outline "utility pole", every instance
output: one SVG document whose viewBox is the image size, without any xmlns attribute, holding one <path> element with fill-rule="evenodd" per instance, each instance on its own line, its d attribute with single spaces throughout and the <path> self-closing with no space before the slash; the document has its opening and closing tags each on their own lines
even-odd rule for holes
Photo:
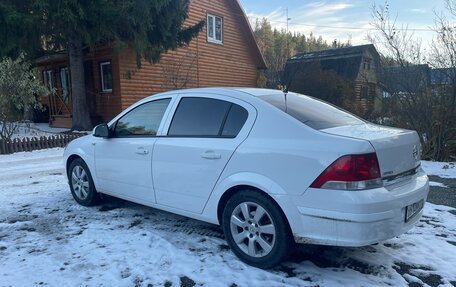
<svg viewBox="0 0 456 287">
<path fill-rule="evenodd" d="M 286 54 L 285 61 L 283 64 L 283 70 L 284 70 L 286 63 L 290 56 L 289 41 L 288 28 L 289 30 L 289 22 L 291 19 L 288 14 L 288 7 L 284 10 L 286 10 L 286 36 L 285 34 L 286 40 Z M 283 87 L 285 92 L 284 91 L 285 101 L 285 109 L 287 109 L 287 95 L 289 88 L 289 84 L 285 84 L 287 85 Z M 281 57 L 283 56 L 281 55 L 280 55 Z M 282 80 L 283 82 L 283 77 Z M 284 86 L 284 83 L 283 84 Z"/>
<path fill-rule="evenodd" d="M 288 12 L 288 8 L 286 8 L 286 36 L 287 52 L 287 60 L 290 57 L 289 42 L 288 30 L 289 26 L 289 22 L 291 19 L 290 17 L 289 19 Z"/>
<path fill-rule="evenodd" d="M 288 34 L 288 24 L 289 20 L 291 20 L 288 16 L 288 8 L 286 8 L 286 31 Z"/>
</svg>

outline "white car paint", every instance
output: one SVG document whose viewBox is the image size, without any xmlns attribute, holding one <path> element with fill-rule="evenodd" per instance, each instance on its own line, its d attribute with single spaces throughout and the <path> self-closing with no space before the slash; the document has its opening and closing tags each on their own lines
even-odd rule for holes
<svg viewBox="0 0 456 287">
<path fill-rule="evenodd" d="M 157 138 L 112 138 L 108 140 L 97 138 L 94 139 L 95 149 L 94 158 L 95 156 L 95 176 L 98 180 L 97 190 L 104 190 L 127 197 L 134 197 L 148 203 L 155 203 L 155 196 L 151 177 L 152 171 L 152 152 Z"/>
<path fill-rule="evenodd" d="M 152 175 L 155 189 L 157 204 L 178 208 L 187 211 L 197 213 L 202 213 L 204 207 L 215 185 L 226 165 L 236 149 L 247 137 L 256 119 L 256 111 L 254 107 L 244 101 L 234 98 L 229 98 L 230 101 L 243 107 L 249 112 L 249 117 L 236 138 L 203 138 L 159 137 L 154 147 Z M 222 100 L 227 98 L 214 94 L 187 92 L 186 97 L 209 97 Z M 168 126 L 171 122 L 171 116 L 165 125 Z M 175 102 L 178 102 L 182 96 L 178 96 Z"/>
<path fill-rule="evenodd" d="M 415 167 L 415 159 L 401 160 L 401 154 L 413 155 L 409 147 L 420 143 L 415 132 L 368 125 L 364 127 L 339 127 L 322 130 L 313 129 L 261 99 L 261 95 L 270 94 L 283 98 L 282 92 L 262 89 L 208 88 L 168 92 L 146 98 L 133 105 L 109 122 L 107 126 L 113 126 L 119 118 L 141 104 L 161 98 L 171 98 L 171 102 L 161 122 L 157 137 L 131 140 L 112 148 L 111 143 L 119 139 L 96 138 L 92 134 L 70 142 L 63 155 L 67 161 L 77 155 L 85 161 L 92 173 L 97 191 L 219 225 L 220 201 L 226 192 L 238 186 L 252 186 L 268 194 L 280 207 L 287 219 L 296 242 L 351 246 L 360 246 L 377 242 L 396 236 L 410 229 L 420 218 L 422 210 L 408 222 L 404 222 L 405 206 L 426 199 L 429 189 L 427 176 L 421 170 L 392 184 L 370 190 L 331 190 L 310 187 L 313 181 L 332 163 L 343 155 L 372 153 L 377 152 L 382 173 L 387 170 L 389 175 L 399 175 L 410 167 Z M 247 121 L 235 139 L 186 138 L 167 138 L 167 132 L 179 101 L 183 97 L 207 97 L 221 99 L 242 105 L 249 113 Z M 145 155 L 134 154 L 139 147 L 150 151 Z M 399 152 L 395 152 L 397 146 L 402 147 Z"/>
<path fill-rule="evenodd" d="M 354 126 L 344 126 L 321 130 L 324 132 L 337 135 L 348 136 L 356 138 L 362 138 L 368 140 L 373 146 L 378 156 L 380 166 L 383 177 L 398 173 L 412 169 L 418 165 L 421 157 L 419 146 L 419 139 L 417 133 L 413 131 L 395 128 L 387 127 L 366 123 L 366 124 Z M 415 158 L 413 152 L 414 147 L 416 151 Z M 401 143 L 397 140 L 400 138 Z"/>
</svg>

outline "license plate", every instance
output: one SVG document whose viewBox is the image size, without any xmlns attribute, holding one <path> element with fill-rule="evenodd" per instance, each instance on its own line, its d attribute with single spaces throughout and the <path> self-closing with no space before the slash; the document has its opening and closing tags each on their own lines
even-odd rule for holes
<svg viewBox="0 0 456 287">
<path fill-rule="evenodd" d="M 406 222 L 413 217 L 423 208 L 424 204 L 424 200 L 421 200 L 417 202 L 410 205 L 406 206 L 405 215 L 405 222 Z"/>
</svg>

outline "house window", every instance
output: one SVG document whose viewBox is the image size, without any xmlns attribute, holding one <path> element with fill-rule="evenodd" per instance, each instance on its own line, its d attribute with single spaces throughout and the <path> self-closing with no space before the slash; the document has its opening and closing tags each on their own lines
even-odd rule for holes
<svg viewBox="0 0 456 287">
<path fill-rule="evenodd" d="M 54 87 L 53 76 L 53 74 L 52 70 L 44 70 L 42 73 L 43 78 L 43 82 L 51 92 Z"/>
<path fill-rule="evenodd" d="M 369 59 L 364 59 L 363 65 L 363 69 L 366 70 L 370 70 L 371 66 L 371 60 Z"/>
<path fill-rule="evenodd" d="M 113 86 L 112 79 L 112 67 L 111 62 L 103 62 L 101 63 L 100 63 L 101 83 L 101 88 L 102 92 L 112 92 L 112 84 Z"/>
<path fill-rule="evenodd" d="M 361 90 L 361 98 L 364 99 L 368 99 L 369 97 L 369 87 L 367 86 L 363 86 Z"/>
<path fill-rule="evenodd" d="M 68 104 L 69 102 L 69 75 L 68 68 L 66 67 L 62 67 L 60 70 L 60 84 L 62 89 L 62 93 L 65 103 Z"/>
<path fill-rule="evenodd" d="M 207 33 L 208 41 L 210 42 L 217 43 L 221 44 L 223 41 L 222 35 L 223 23 L 223 18 L 215 15 L 208 14 L 207 19 Z"/>
</svg>

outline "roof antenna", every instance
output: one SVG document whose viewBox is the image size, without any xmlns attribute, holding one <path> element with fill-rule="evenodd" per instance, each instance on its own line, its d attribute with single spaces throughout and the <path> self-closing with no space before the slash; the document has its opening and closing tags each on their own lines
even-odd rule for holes
<svg viewBox="0 0 456 287">
<path fill-rule="evenodd" d="M 293 72 L 294 72 L 292 76 L 291 74 L 289 78 L 288 76 L 288 82 L 287 84 L 283 83 L 285 82 L 286 75 L 284 70 L 284 72 L 281 77 L 282 78 L 281 80 L 283 89 L 282 92 L 284 93 L 285 105 L 285 111 L 287 114 L 287 95 L 289 91 L 289 89 L 293 81 L 294 75 L 298 71 L 294 70 Z M 290 72 L 286 73 L 289 74 Z M 288 60 L 287 61 L 288 63 Z"/>
<path fill-rule="evenodd" d="M 285 111 L 287 114 L 287 95 L 289 91 L 289 88 L 292 82 L 293 78 L 291 76 L 290 80 L 289 80 L 287 85 L 285 85 L 283 90 L 282 90 L 284 94 L 285 106 Z"/>
</svg>

